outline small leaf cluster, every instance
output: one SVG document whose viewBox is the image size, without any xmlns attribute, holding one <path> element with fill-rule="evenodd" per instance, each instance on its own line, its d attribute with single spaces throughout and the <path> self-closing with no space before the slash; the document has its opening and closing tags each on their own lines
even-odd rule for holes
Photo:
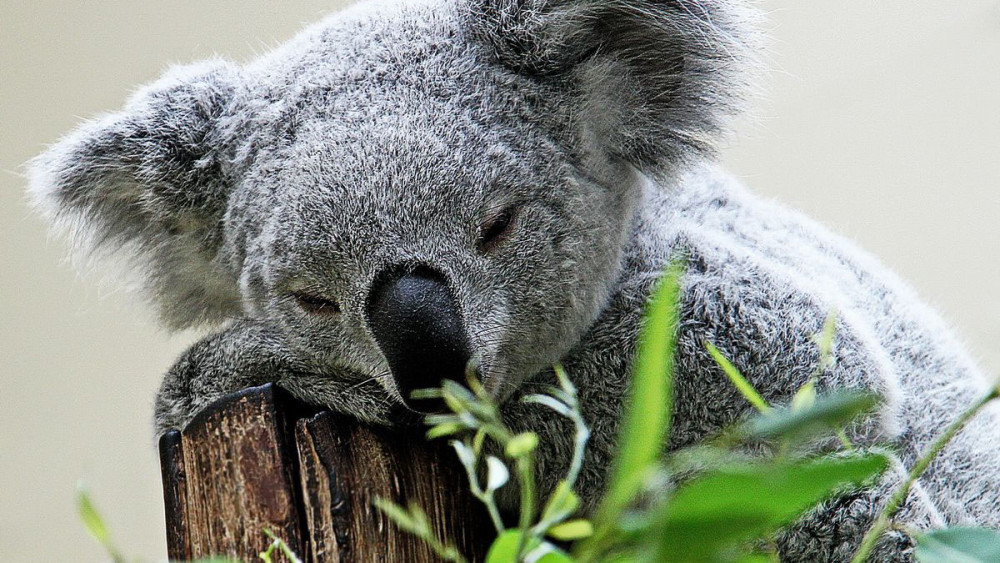
<svg viewBox="0 0 1000 563">
<path fill-rule="evenodd" d="M 582 464 L 589 431 L 581 416 L 576 391 L 562 368 L 556 365 L 555 371 L 559 386 L 548 387 L 545 393 L 526 396 L 523 401 L 539 405 L 569 419 L 575 427 L 574 453 L 566 474 L 558 483 L 540 508 L 536 506 L 535 452 L 540 440 L 535 432 L 514 432 L 504 423 L 496 406 L 480 383 L 470 374 L 466 386 L 446 380 L 441 389 L 419 391 L 414 396 L 420 398 L 436 398 L 442 400 L 452 413 L 427 416 L 429 438 L 448 437 L 468 478 L 469 490 L 486 508 L 497 535 L 487 554 L 487 563 L 518 561 L 556 563 L 572 560 L 556 542 L 568 542 L 588 536 L 593 532 L 591 521 L 571 517 L 578 511 L 580 501 L 574 489 Z M 404 508 L 384 499 L 378 499 L 376 505 L 400 527 L 428 541 L 439 556 L 448 561 L 466 560 L 452 546 L 433 537 L 430 524 L 425 518 L 417 528 L 413 526 L 415 507 Z M 517 526 L 509 528 L 504 522 L 495 498 L 496 491 L 509 484 L 512 474 L 517 481 L 520 498 Z M 498 455 L 487 453 L 487 441 L 492 442 Z"/>
<path fill-rule="evenodd" d="M 877 408 L 881 398 L 867 393 L 849 392 L 817 393 L 817 382 L 832 364 L 836 317 L 831 313 L 816 341 L 820 356 L 813 374 L 785 406 L 770 405 L 717 347 L 705 342 L 710 356 L 759 414 L 700 444 L 665 454 L 671 421 L 674 364 L 682 267 L 676 262 L 668 268 L 648 306 L 610 477 L 605 493 L 590 519 L 580 514 L 575 486 L 589 434 L 572 384 L 561 366 L 553 367 L 560 385 L 526 399 L 572 420 L 576 428 L 576 444 L 568 473 L 550 494 L 540 512 L 535 509 L 535 479 L 532 455 L 539 437 L 531 432 L 513 434 L 502 422 L 498 408 L 474 378 L 468 378 L 468 387 L 447 381 L 441 389 L 424 391 L 420 396 L 442 398 L 452 413 L 428 417 L 428 438 L 448 437 L 468 475 L 470 490 L 487 508 L 498 534 L 487 555 L 487 563 L 626 561 L 630 562 L 697 561 L 736 562 L 778 561 L 775 535 L 829 499 L 873 484 L 889 466 L 889 452 L 878 448 L 858 448 L 848 440 L 846 429 L 853 421 Z M 1000 533 L 980 528 L 956 528 L 915 534 L 917 559 L 924 562 L 963 561 L 996 561 L 1000 546 Z M 890 518 L 913 482 L 953 434 L 986 403 L 998 395 L 997 389 L 958 418 L 919 462 L 868 533 L 855 561 L 865 561 L 871 546 L 889 526 Z M 512 472 L 517 478 L 521 500 L 516 526 L 506 527 L 495 502 L 495 491 L 508 484 Z M 496 441 L 504 458 L 484 454 L 486 440 Z M 835 437 L 843 447 L 833 450 L 816 446 Z M 383 509 L 395 520 L 400 508 Z"/>
</svg>

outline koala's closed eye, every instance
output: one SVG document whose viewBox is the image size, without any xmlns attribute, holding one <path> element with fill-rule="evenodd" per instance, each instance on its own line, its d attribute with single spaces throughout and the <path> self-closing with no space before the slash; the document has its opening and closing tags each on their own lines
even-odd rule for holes
<svg viewBox="0 0 1000 563">
<path fill-rule="evenodd" d="M 516 205 L 511 205 L 504 208 L 492 216 L 480 226 L 479 237 L 477 244 L 479 251 L 485 254 L 491 253 L 505 241 L 510 235 L 516 223 L 518 209 Z"/>
<path fill-rule="evenodd" d="M 303 293 L 294 293 L 293 297 L 300 308 L 311 314 L 331 316 L 329 315 L 335 315 L 340 313 L 340 304 L 336 301 L 325 297 Z"/>
</svg>

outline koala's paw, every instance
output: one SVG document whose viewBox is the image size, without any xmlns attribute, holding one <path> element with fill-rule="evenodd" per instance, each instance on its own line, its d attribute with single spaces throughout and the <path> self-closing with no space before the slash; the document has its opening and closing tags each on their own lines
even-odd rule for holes
<svg viewBox="0 0 1000 563">
<path fill-rule="evenodd" d="M 182 429 L 199 411 L 218 398 L 241 389 L 274 381 L 286 376 L 293 369 L 291 357 L 284 352 L 277 335 L 270 329 L 249 321 L 238 321 L 225 330 L 207 337 L 191 346 L 168 371 L 156 397 L 155 412 L 155 428 L 157 437 L 170 429 Z"/>
</svg>

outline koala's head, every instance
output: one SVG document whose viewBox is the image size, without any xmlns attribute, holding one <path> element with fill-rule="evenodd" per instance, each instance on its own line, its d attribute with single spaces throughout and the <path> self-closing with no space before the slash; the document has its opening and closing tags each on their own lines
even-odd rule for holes
<svg viewBox="0 0 1000 563">
<path fill-rule="evenodd" d="M 736 0 L 443 0 L 416 4 L 362 4 L 311 27 L 283 47 L 244 67 L 219 60 L 178 68 L 136 94 L 123 111 L 86 124 L 32 162 L 32 195 L 55 219 L 75 231 L 81 247 L 129 256 L 168 327 L 185 327 L 245 316 L 275 324 L 300 359 L 342 377 L 377 378 L 393 398 L 404 399 L 412 389 L 437 385 L 442 377 L 459 379 L 471 360 L 489 391 L 506 398 L 523 380 L 569 353 L 602 310 L 619 275 L 619 262 L 639 203 L 641 174 L 668 177 L 683 163 L 711 151 L 737 101 L 746 43 L 745 8 Z"/>
</svg>

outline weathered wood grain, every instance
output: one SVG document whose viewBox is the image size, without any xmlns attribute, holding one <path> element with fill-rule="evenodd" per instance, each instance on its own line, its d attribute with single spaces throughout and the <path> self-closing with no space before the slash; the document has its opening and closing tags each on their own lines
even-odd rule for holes
<svg viewBox="0 0 1000 563">
<path fill-rule="evenodd" d="M 395 527 L 372 504 L 379 495 L 401 504 L 417 502 L 427 513 L 439 537 L 453 543 L 474 560 L 482 560 L 493 531 L 485 512 L 467 490 L 467 481 L 451 450 L 443 443 L 427 443 L 419 429 L 405 430 L 370 427 L 344 416 L 307 409 L 270 384 L 225 397 L 202 412 L 182 431 L 167 432 L 160 441 L 169 558 L 182 560 L 221 554 L 252 562 L 270 541 L 262 531 L 267 528 L 286 541 L 305 561 L 356 563 L 374 561 L 422 562 L 438 560 L 422 541 Z"/>
<path fill-rule="evenodd" d="M 181 520 L 182 533 L 173 532 L 168 526 L 168 546 L 189 547 L 168 554 L 172 558 L 195 558 L 221 554 L 250 561 L 271 542 L 263 532 L 267 528 L 301 554 L 305 551 L 302 522 L 299 512 L 297 464 L 284 417 L 273 386 L 262 386 L 226 397 L 203 411 L 180 433 L 181 466 L 174 475 L 183 476 L 183 484 L 164 486 L 183 490 L 182 500 L 168 507 L 167 522 Z"/>
<path fill-rule="evenodd" d="M 187 531 L 187 501 L 186 496 L 187 484 L 182 451 L 182 437 L 180 431 L 172 430 L 161 437 L 159 444 L 166 522 L 166 532 L 168 544 L 168 553 L 171 559 L 185 560 L 192 558 L 190 542 Z"/>
<path fill-rule="evenodd" d="M 467 490 L 465 476 L 453 461 L 454 453 L 426 443 L 421 434 L 362 426 L 346 418 L 325 411 L 308 420 L 300 420 L 296 427 L 306 520 L 312 551 L 318 561 L 431 561 L 437 559 L 427 545 L 400 531 L 373 506 L 374 498 L 384 497 L 401 504 L 415 502 L 426 511 L 440 539 L 457 546 L 461 552 L 475 559 L 481 559 L 492 530 L 491 525 Z"/>
</svg>

